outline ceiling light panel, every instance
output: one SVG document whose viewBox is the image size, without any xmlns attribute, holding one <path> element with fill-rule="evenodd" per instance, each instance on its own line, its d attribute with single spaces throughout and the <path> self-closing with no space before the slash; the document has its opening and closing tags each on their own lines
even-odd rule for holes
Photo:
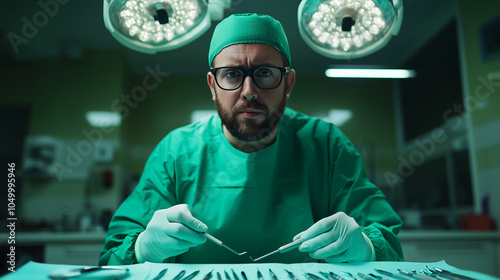
<svg viewBox="0 0 500 280">
<path fill-rule="evenodd" d="M 380 78 L 399 79 L 412 78 L 416 77 L 416 71 L 412 70 L 402 69 L 350 69 L 336 68 L 326 69 L 325 74 L 326 76 L 332 78 Z"/>
</svg>

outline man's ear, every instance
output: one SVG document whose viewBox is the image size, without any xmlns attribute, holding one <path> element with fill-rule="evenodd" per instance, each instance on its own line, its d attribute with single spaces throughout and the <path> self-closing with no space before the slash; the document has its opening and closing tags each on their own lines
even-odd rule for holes
<svg viewBox="0 0 500 280">
<path fill-rule="evenodd" d="M 207 83 L 209 87 L 212 94 L 212 100 L 216 101 L 215 100 L 216 97 L 215 88 L 216 85 L 215 78 L 211 72 L 208 72 L 207 75 Z"/>
<path fill-rule="evenodd" d="M 288 99 L 295 82 L 295 73 L 294 69 L 290 69 L 290 70 L 287 74 L 286 80 L 287 79 L 286 83 L 285 94 L 287 99 Z"/>
</svg>

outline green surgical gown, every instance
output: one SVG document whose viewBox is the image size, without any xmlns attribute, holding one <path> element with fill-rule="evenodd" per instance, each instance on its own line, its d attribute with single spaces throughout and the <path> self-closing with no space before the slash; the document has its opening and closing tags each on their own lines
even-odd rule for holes
<svg viewBox="0 0 500 280">
<path fill-rule="evenodd" d="M 224 136 L 220 118 L 216 115 L 196 123 L 172 131 L 160 142 L 149 157 L 138 185 L 118 209 L 111 220 L 99 261 L 101 265 L 131 264 L 137 262 L 134 247 L 137 237 L 146 227 L 155 211 L 183 203 L 188 204 L 193 215 L 207 225 L 209 233 L 237 251 L 248 251 L 253 258 L 258 257 L 292 241 L 293 237 L 321 219 L 341 211 L 354 218 L 374 245 L 377 260 L 397 261 L 403 259 L 401 246 L 397 235 L 403 223 L 388 203 L 382 192 L 368 180 L 362 160 L 352 144 L 336 126 L 316 118 L 312 118 L 287 108 L 278 126 L 278 135 L 275 143 L 255 153 L 244 153 L 233 147 Z M 248 256 L 238 256 L 208 241 L 168 261 L 186 263 L 227 263 L 250 262 Z M 289 252 L 276 254 L 264 259 L 266 262 L 293 263 L 312 261 L 308 254 L 294 250 Z"/>
</svg>

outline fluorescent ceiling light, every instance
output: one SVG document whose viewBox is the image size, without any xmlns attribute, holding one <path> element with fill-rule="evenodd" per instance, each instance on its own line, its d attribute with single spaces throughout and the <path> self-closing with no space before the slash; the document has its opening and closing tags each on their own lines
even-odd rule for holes
<svg viewBox="0 0 500 280">
<path fill-rule="evenodd" d="M 412 70 L 400 69 L 364 69 L 336 68 L 326 69 L 325 74 L 326 76 L 332 78 L 390 78 L 395 79 L 412 78 L 416 76 L 416 71 Z"/>
<path fill-rule="evenodd" d="M 351 110 L 341 109 L 330 109 L 327 116 L 321 119 L 334 124 L 338 127 L 342 126 L 344 124 L 349 120 L 352 118 L 353 114 Z"/>
<path fill-rule="evenodd" d="M 216 114 L 218 112 L 215 110 L 193 110 L 191 114 L 191 123 L 197 122 L 198 121 L 206 117 Z"/>
<path fill-rule="evenodd" d="M 86 118 L 90 125 L 94 127 L 110 127 L 119 126 L 121 123 L 121 116 L 118 112 L 98 111 L 90 111 L 86 113 Z"/>
<path fill-rule="evenodd" d="M 315 51 L 325 56 L 338 59 L 363 57 L 376 51 L 385 46 L 392 37 L 398 34 L 402 22 L 403 10 L 402 0 L 302 0 L 298 9 L 298 22 L 300 34 L 306 43 Z"/>
</svg>

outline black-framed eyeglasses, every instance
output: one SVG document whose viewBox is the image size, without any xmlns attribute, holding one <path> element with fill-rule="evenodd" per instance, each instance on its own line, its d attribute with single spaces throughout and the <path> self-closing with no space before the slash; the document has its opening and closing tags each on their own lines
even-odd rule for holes
<svg viewBox="0 0 500 280">
<path fill-rule="evenodd" d="M 214 76 L 217 84 L 222 90 L 235 90 L 241 87 L 246 77 L 250 76 L 257 87 L 266 90 L 276 89 L 281 83 L 284 75 L 290 71 L 290 67 L 263 66 L 259 66 L 248 69 L 243 67 L 223 67 L 211 68 L 210 71 Z"/>
</svg>

